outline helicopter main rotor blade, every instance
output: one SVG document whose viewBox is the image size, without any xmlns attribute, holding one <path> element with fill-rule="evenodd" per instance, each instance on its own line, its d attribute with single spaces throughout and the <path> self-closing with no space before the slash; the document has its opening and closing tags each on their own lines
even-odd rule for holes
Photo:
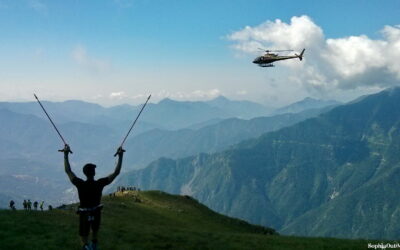
<svg viewBox="0 0 400 250">
<path fill-rule="evenodd" d="M 272 50 L 260 48 L 257 49 L 261 50 L 267 52 L 267 53 L 272 52 L 282 52 L 293 51 L 295 51 L 291 49 L 289 50 Z"/>
<path fill-rule="evenodd" d="M 269 50 L 272 52 L 281 52 L 292 51 L 294 50 Z"/>
</svg>

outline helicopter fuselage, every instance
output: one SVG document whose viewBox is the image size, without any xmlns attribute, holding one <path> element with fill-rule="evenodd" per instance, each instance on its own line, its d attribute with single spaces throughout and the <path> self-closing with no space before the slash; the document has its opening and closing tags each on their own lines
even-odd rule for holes
<svg viewBox="0 0 400 250">
<path fill-rule="evenodd" d="M 299 60 L 302 60 L 303 54 L 305 50 L 304 48 L 300 55 L 288 56 L 279 56 L 278 54 L 268 53 L 258 57 L 253 60 L 253 63 L 257 64 L 261 67 L 274 67 L 273 62 L 277 61 L 290 59 L 299 58 Z"/>
</svg>

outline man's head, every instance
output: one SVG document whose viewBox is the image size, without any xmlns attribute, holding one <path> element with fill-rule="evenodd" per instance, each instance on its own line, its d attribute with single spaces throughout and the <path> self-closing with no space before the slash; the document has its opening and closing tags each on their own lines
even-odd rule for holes
<svg viewBox="0 0 400 250">
<path fill-rule="evenodd" d="M 87 178 L 93 178 L 95 175 L 95 171 L 96 165 L 92 164 L 93 163 L 90 163 L 86 164 L 83 168 L 83 173 L 85 174 Z"/>
</svg>

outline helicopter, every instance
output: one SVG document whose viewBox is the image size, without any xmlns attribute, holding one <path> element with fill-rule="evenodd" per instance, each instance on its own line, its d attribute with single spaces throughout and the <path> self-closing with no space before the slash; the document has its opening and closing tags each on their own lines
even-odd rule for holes
<svg viewBox="0 0 400 250">
<path fill-rule="evenodd" d="M 292 50 L 267 50 L 258 48 L 261 50 L 265 51 L 266 53 L 262 56 L 260 56 L 254 59 L 253 62 L 253 63 L 257 64 L 261 67 L 274 67 L 273 62 L 281 60 L 293 59 L 294 58 L 299 58 L 300 62 L 302 60 L 305 49 L 304 48 L 300 54 L 301 55 L 296 54 L 292 56 L 278 56 L 280 55 L 273 53 L 269 53 L 272 52 L 279 52 L 294 51 Z"/>
</svg>

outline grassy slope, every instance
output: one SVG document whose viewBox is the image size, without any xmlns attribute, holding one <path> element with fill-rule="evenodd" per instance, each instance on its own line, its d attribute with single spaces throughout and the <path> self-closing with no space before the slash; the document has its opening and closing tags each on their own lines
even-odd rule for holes
<svg viewBox="0 0 400 250">
<path fill-rule="evenodd" d="M 268 235 L 272 230 L 257 226 L 251 225 L 243 221 L 230 218 L 216 213 L 191 198 L 171 195 L 157 191 L 135 192 L 111 198 L 107 197 L 103 198 L 104 207 L 103 211 L 102 226 L 100 232 L 100 245 L 103 250 L 114 249 L 118 250 L 145 249 L 308 249 L 366 249 L 368 241 L 358 240 L 344 240 L 324 238 L 305 238 Z M 43 212 L 9 211 L 0 211 L 0 249 L 27 249 L 31 250 L 60 249 L 80 249 L 80 241 L 77 235 L 78 221 L 75 212 L 76 205 L 72 205 L 65 210 L 56 210 Z M 135 202 L 136 197 L 142 202 Z"/>
</svg>

